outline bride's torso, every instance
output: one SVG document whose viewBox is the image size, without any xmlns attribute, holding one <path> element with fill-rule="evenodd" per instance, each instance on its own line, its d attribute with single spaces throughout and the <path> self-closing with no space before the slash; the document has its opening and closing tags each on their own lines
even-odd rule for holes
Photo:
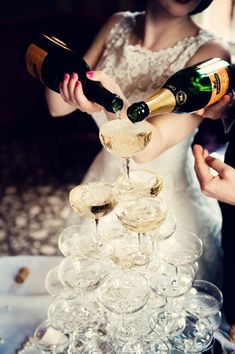
<svg viewBox="0 0 235 354">
<path fill-rule="evenodd" d="M 142 100 L 155 92 L 172 74 L 186 66 L 189 60 L 204 43 L 214 38 L 213 35 L 204 30 L 200 29 L 197 35 L 193 37 L 187 37 L 180 41 L 176 42 L 174 46 L 157 51 L 150 50 L 138 44 L 134 45 L 129 44 L 129 39 L 131 32 L 140 13 L 127 11 L 123 15 L 111 31 L 107 41 L 105 50 L 100 59 L 98 64 L 97 69 L 102 70 L 115 79 L 128 99 L 130 103 Z M 189 148 L 192 142 L 194 133 L 185 140 L 171 148 L 149 163 L 141 166 L 151 168 L 156 168 L 163 172 L 170 170 L 178 181 L 182 181 L 186 178 L 185 169 L 191 170 L 192 164 L 192 155 Z M 102 114 L 93 115 L 99 127 L 106 121 L 106 117 Z M 132 160 L 132 167 L 136 165 Z M 191 174 L 190 179 L 190 184 L 193 177 Z"/>
</svg>

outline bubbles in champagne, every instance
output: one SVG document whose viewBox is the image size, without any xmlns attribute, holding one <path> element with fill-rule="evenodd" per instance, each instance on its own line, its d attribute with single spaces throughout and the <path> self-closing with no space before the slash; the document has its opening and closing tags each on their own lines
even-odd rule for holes
<svg viewBox="0 0 235 354">
<path fill-rule="evenodd" d="M 111 212 L 116 204 L 115 198 L 113 194 L 112 187 L 110 184 L 101 182 L 90 182 L 90 183 L 78 185 L 78 186 L 72 189 L 69 195 L 69 199 L 71 207 L 77 212 L 85 216 L 92 218 L 99 218 Z"/>
<path fill-rule="evenodd" d="M 113 120 L 106 123 L 100 128 L 99 137 L 102 144 L 108 151 L 116 155 L 123 157 L 131 156 L 139 152 L 145 148 L 150 141 L 152 133 L 151 130 L 151 125 L 145 121 L 134 124 L 127 120 L 123 120 L 117 119 L 118 120 Z"/>
<path fill-rule="evenodd" d="M 129 171 L 129 181 L 132 188 L 130 192 L 131 193 L 140 195 L 156 197 L 161 191 L 162 190 L 163 182 L 162 178 L 157 172 L 153 170 L 137 169 L 133 169 Z M 120 186 L 123 183 L 124 177 L 123 173 L 117 179 L 116 187 L 115 189 L 115 193 L 118 194 Z"/>
<path fill-rule="evenodd" d="M 160 226 L 164 221 L 166 217 L 167 210 L 166 205 L 163 201 L 158 198 L 150 198 L 146 197 L 138 198 L 129 198 L 127 197 L 121 201 L 117 212 L 117 216 L 121 223 L 129 230 L 144 233 L 152 231 Z"/>
</svg>

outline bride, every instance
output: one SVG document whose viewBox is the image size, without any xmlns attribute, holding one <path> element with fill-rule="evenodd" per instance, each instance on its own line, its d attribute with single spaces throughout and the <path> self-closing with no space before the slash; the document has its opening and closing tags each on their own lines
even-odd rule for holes
<svg viewBox="0 0 235 354">
<path fill-rule="evenodd" d="M 142 12 L 122 12 L 114 14 L 99 32 L 84 58 L 93 71 L 87 73 L 88 79 L 101 81 L 110 91 L 115 92 L 123 98 L 125 107 L 122 111 L 123 117 L 129 104 L 142 100 L 154 92 L 175 72 L 185 67 L 212 57 L 220 57 L 230 61 L 230 56 L 225 46 L 213 35 L 195 24 L 190 15 L 203 11 L 213 0 L 147 0 L 146 5 L 146 10 Z M 131 168 L 154 169 L 163 176 L 163 180 L 166 184 L 166 196 L 169 206 L 174 212 L 177 218 L 177 225 L 196 233 L 201 239 L 203 243 L 203 254 L 199 260 L 199 270 L 198 277 L 220 285 L 221 261 L 220 231 L 221 227 L 221 215 L 217 201 L 202 195 L 194 170 L 194 161 L 191 149 L 191 144 L 202 118 L 196 114 L 165 114 L 148 118 L 152 128 L 152 139 L 147 147 L 133 158 L 131 162 Z M 64 80 L 60 85 L 60 95 L 46 88 L 46 97 L 51 116 L 64 116 L 77 109 L 91 114 L 99 127 L 109 119 L 115 119 L 114 115 L 105 111 L 97 104 L 88 100 L 83 94 L 82 85 L 76 73 L 69 75 L 65 73 Z M 84 179 L 86 181 L 96 181 L 100 180 L 114 182 L 120 173 L 120 160 L 103 148 L 91 165 Z M 171 195 L 167 196 L 167 190 L 171 190 L 166 182 L 173 178 L 173 187 Z"/>
</svg>

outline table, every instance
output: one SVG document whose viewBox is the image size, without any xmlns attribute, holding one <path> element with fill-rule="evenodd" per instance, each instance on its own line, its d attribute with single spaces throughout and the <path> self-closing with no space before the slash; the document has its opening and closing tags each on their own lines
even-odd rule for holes
<svg viewBox="0 0 235 354">
<path fill-rule="evenodd" d="M 0 354 L 13 354 L 20 349 L 22 344 L 28 336 L 32 336 L 37 325 L 47 318 L 47 309 L 52 300 L 50 296 L 47 292 L 44 285 L 45 278 L 48 271 L 59 264 L 63 258 L 54 256 L 9 256 L 0 258 L 0 345 Z M 28 267 L 30 272 L 24 283 L 18 285 L 14 280 L 15 275 L 21 267 Z"/>
</svg>

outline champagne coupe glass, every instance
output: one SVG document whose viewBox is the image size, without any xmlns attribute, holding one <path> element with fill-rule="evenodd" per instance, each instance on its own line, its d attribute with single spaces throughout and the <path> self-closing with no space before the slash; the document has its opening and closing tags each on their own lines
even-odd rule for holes
<svg viewBox="0 0 235 354">
<path fill-rule="evenodd" d="M 122 158 L 123 164 L 123 178 L 121 187 L 125 191 L 130 191 L 131 187 L 129 179 L 129 170 L 130 158 L 134 155 L 141 151 L 147 146 L 151 139 L 152 133 L 151 128 L 151 124 L 146 121 L 139 122 L 133 125 L 128 119 L 115 119 L 107 122 L 101 126 L 99 133 L 99 137 L 102 144 L 106 150 L 113 154 L 118 156 Z"/>
<path fill-rule="evenodd" d="M 47 273 L 45 280 L 45 287 L 48 292 L 52 298 L 62 297 L 66 299 L 73 298 L 77 296 L 77 291 L 73 290 L 75 289 L 70 289 L 64 286 L 61 282 L 59 276 L 59 266 L 57 266 L 53 268 Z"/>
<path fill-rule="evenodd" d="M 73 299 L 68 299 L 64 301 L 64 299 L 59 299 L 50 305 L 48 313 L 51 315 L 47 315 L 51 321 L 57 328 L 61 329 L 62 328 L 55 324 L 60 320 L 60 313 L 64 311 L 65 312 L 64 317 L 68 317 L 69 312 L 74 306 L 74 313 L 77 312 L 77 317 L 75 320 L 76 325 L 89 320 L 90 319 L 95 307 L 90 295 L 98 287 L 100 282 L 106 273 L 106 264 L 102 259 L 86 258 L 79 260 L 71 257 L 67 257 L 60 263 L 59 270 L 59 277 L 63 285 L 67 288 L 76 291 L 80 295 Z"/>
<path fill-rule="evenodd" d="M 95 223 L 95 230 L 94 241 L 100 246 L 102 245 L 101 236 L 98 227 L 98 223 L 100 218 L 108 214 L 113 210 L 117 203 L 116 199 L 113 192 L 113 188 L 111 184 L 102 182 L 91 182 L 78 185 L 71 190 L 69 196 L 69 200 L 70 204 L 74 211 L 86 217 L 93 219 Z"/>
<path fill-rule="evenodd" d="M 90 258 L 88 257 L 98 256 L 100 251 L 100 247 L 98 242 L 94 241 L 94 232 L 93 225 L 83 224 L 78 225 L 73 225 L 68 227 L 63 230 L 59 236 L 58 241 L 58 247 L 62 254 L 66 257 L 70 256 L 77 259 Z"/>
<path fill-rule="evenodd" d="M 189 266 L 178 266 L 177 278 L 176 276 L 174 267 L 168 264 L 162 263 L 158 269 L 152 274 L 149 281 L 151 290 L 158 295 L 162 296 L 165 300 L 165 307 L 152 313 L 149 319 L 150 327 L 156 332 L 161 335 L 168 335 L 173 333 L 177 333 L 181 332 L 185 325 L 185 319 L 184 312 L 178 309 L 176 305 L 172 305 L 170 301 L 171 299 L 178 298 L 188 292 L 192 285 L 195 275 L 193 267 Z"/>
<path fill-rule="evenodd" d="M 172 275 L 170 287 L 178 284 L 180 278 L 180 274 L 179 272 L 183 269 L 188 269 L 182 266 L 191 266 L 198 260 L 202 253 L 202 241 L 193 233 L 189 231 L 177 229 L 172 236 L 168 238 L 159 240 L 156 246 L 156 253 L 159 259 L 163 261 L 171 267 L 172 271 Z M 158 331 L 161 331 L 162 326 L 160 321 L 167 321 L 167 311 L 163 312 L 157 312 L 152 315 L 150 319 L 152 328 L 157 328 Z M 191 277 L 190 281 L 188 283 L 189 287 L 185 289 L 189 290 L 195 277 Z M 166 325 L 164 331 L 169 331 Z M 174 295 L 168 294 L 168 297 Z M 194 269 L 193 271 L 194 275 L 195 275 Z"/>
<path fill-rule="evenodd" d="M 141 246 L 141 257 L 139 257 L 139 246 L 135 239 L 136 235 L 132 232 L 127 230 L 127 231 L 123 236 L 113 240 L 107 244 L 106 251 L 108 256 L 115 264 L 120 266 L 123 268 L 131 269 L 143 266 L 147 266 L 152 258 L 153 250 L 153 242 L 151 237 L 147 235 L 142 239 Z"/>
<path fill-rule="evenodd" d="M 223 302 L 223 297 L 222 293 L 218 287 L 212 283 L 208 281 L 204 280 L 197 280 L 197 279 L 193 281 L 192 287 L 186 297 L 184 302 L 186 311 L 190 314 L 198 318 L 208 318 L 217 314 L 220 310 L 222 306 Z"/>
<path fill-rule="evenodd" d="M 118 205 L 116 215 L 119 220 L 124 227 L 131 231 L 137 232 L 138 240 L 138 253 L 136 256 L 136 264 L 145 265 L 148 260 L 142 248 L 142 238 L 148 233 L 155 231 L 164 221 L 166 217 L 167 213 L 166 205 L 164 201 L 157 197 L 155 198 L 131 195 L 128 195 L 120 200 Z"/>
<path fill-rule="evenodd" d="M 34 335 L 34 339 L 36 347 L 40 349 L 43 352 L 49 352 L 53 354 L 60 353 L 67 349 L 69 345 L 69 337 L 62 332 L 52 326 L 49 320 L 47 319 L 38 325 L 38 326 L 35 330 Z"/>
<path fill-rule="evenodd" d="M 166 263 L 170 264 L 175 267 L 176 274 L 177 276 L 177 267 L 187 265 L 193 265 L 200 257 L 202 253 L 203 247 L 201 239 L 197 235 L 190 231 L 176 228 L 176 230 L 171 237 L 164 239 L 160 239 L 158 243 L 157 242 L 157 247 L 156 251 L 160 259 L 164 260 Z"/>
<path fill-rule="evenodd" d="M 150 291 L 148 283 L 145 277 L 136 271 L 128 270 L 118 270 L 108 274 L 102 281 L 97 291 L 97 296 L 100 303 L 112 313 L 116 314 L 121 317 L 119 329 L 115 328 L 113 336 L 116 337 L 118 342 L 124 342 L 136 334 L 131 331 L 131 326 L 127 326 L 125 316 L 129 315 L 141 310 L 147 303 L 149 299 Z"/>
<path fill-rule="evenodd" d="M 155 171 L 154 170 L 140 169 L 130 169 L 129 174 L 129 181 L 131 188 L 130 193 L 133 193 L 139 195 L 154 197 L 158 196 L 162 189 L 163 183 L 162 177 Z M 115 187 L 115 191 L 116 195 L 120 195 L 120 188 L 119 190 L 120 185 L 122 186 L 125 181 L 125 179 L 123 183 L 123 179 L 126 177 L 122 174 L 120 174 L 117 179 L 116 182 Z"/>
</svg>

